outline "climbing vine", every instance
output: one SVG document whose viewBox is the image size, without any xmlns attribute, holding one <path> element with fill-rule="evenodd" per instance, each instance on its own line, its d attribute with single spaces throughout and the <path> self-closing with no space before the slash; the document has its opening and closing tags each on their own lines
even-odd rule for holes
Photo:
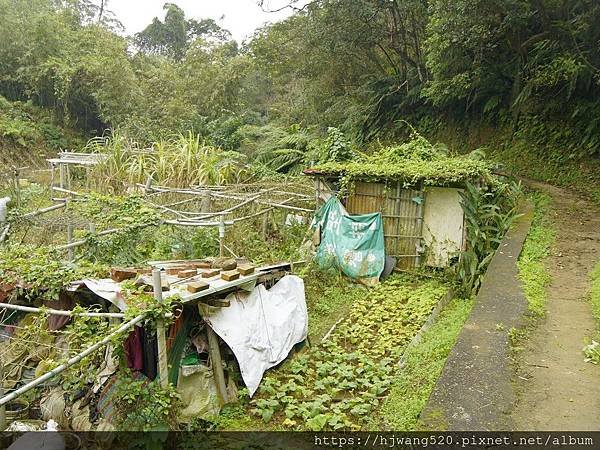
<svg viewBox="0 0 600 450">
<path fill-rule="evenodd" d="M 108 268 L 102 265 L 83 262 L 77 266 L 67 265 L 62 262 L 58 253 L 50 247 L 14 244 L 3 249 L 0 255 L 0 279 L 2 284 L 11 288 L 17 287 L 26 299 L 32 301 L 37 298 L 51 300 L 57 300 L 60 292 L 72 282 L 76 280 L 92 276 L 105 276 L 108 272 Z"/>
<path fill-rule="evenodd" d="M 426 185 L 450 185 L 489 176 L 491 167 L 489 163 L 475 158 L 449 156 L 444 146 L 431 144 L 427 139 L 415 132 L 407 142 L 397 145 L 382 148 L 371 154 L 361 154 L 351 161 L 342 163 L 336 162 L 331 162 L 318 165 L 315 169 L 324 173 L 341 175 L 341 190 L 345 192 L 349 191 L 356 180 L 367 181 L 382 181 L 391 179 L 404 181 L 406 186 L 413 186 L 422 181 Z"/>
<path fill-rule="evenodd" d="M 177 418 L 177 412 L 180 405 L 180 397 L 175 387 L 169 383 L 165 388 L 161 386 L 158 379 L 152 382 L 140 379 L 135 379 L 123 372 L 115 385 L 116 391 L 114 396 L 117 400 L 115 404 L 118 429 L 129 431 L 163 431 L 174 430 L 178 429 Z"/>
</svg>

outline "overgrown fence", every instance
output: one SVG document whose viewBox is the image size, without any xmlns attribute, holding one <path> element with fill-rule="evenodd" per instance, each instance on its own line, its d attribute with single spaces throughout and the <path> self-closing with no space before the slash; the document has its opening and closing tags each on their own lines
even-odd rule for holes
<svg viewBox="0 0 600 450">
<path fill-rule="evenodd" d="M 299 222 L 307 226 L 316 204 L 313 190 L 309 183 L 294 183 L 280 182 L 214 186 L 195 186 L 182 188 L 154 185 L 149 181 L 144 185 L 129 186 L 129 193 L 141 199 L 150 208 L 158 212 L 159 220 L 131 225 L 138 228 L 157 226 L 165 224 L 180 227 L 211 227 L 218 229 L 219 250 L 220 256 L 224 256 L 226 252 L 237 258 L 235 250 L 225 245 L 225 234 L 238 223 L 253 221 L 252 226 L 259 224 L 265 234 L 270 220 L 274 220 L 274 213 L 279 212 L 284 225 Z M 4 303 L 0 303 L 3 318 L 7 313 L 20 311 L 41 317 L 45 315 L 78 315 L 122 322 L 111 327 L 105 336 L 100 336 L 85 348 L 69 348 L 70 357 L 57 366 L 33 379 L 17 377 L 9 364 L 0 364 L 0 429 L 3 424 L 5 405 L 58 375 L 109 344 L 115 336 L 125 334 L 134 326 L 147 318 L 144 313 L 127 320 L 124 314 L 87 311 L 72 312 Z M 36 229 L 35 233 L 48 232 L 50 224 L 56 229 L 66 230 L 66 243 L 53 246 L 56 250 L 64 251 L 67 260 L 72 261 L 76 259 L 74 250 L 92 243 L 95 239 L 121 232 L 128 227 L 108 228 L 97 230 L 97 224 L 81 217 L 73 217 L 68 213 L 75 204 L 90 202 L 90 194 L 51 185 L 50 197 L 54 204 L 21 214 L 1 227 L 0 242 L 11 238 L 10 226 L 18 227 L 25 224 Z M 18 335 L 9 338 L 15 346 L 43 348 L 54 345 L 45 343 L 41 337 L 22 337 Z M 162 295 L 159 272 L 153 287 L 155 301 L 161 302 Z M 160 381 L 166 380 L 166 351 L 159 349 L 159 361 L 164 362 Z M 19 387 L 8 393 L 4 393 L 4 381 Z M 75 239 L 76 231 L 86 228 L 85 238 Z M 158 328 L 159 342 L 164 339 L 164 329 Z M 0 355 L 0 360 L 4 360 L 4 355 Z"/>
</svg>

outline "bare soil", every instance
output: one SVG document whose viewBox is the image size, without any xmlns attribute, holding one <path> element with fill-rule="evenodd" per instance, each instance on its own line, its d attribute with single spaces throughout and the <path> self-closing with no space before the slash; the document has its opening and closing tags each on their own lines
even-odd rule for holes
<svg viewBox="0 0 600 450">
<path fill-rule="evenodd" d="M 589 274 L 600 259 L 600 208 L 569 191 L 540 183 L 532 182 L 533 187 L 549 194 L 553 199 L 552 205 L 557 234 L 556 243 L 546 264 L 553 279 L 548 292 L 547 314 L 530 335 L 524 344 L 525 348 L 518 358 L 519 373 L 516 380 L 519 397 L 511 416 L 516 430 L 600 430 L 600 367 L 584 361 L 582 350 L 586 339 L 595 336 L 598 330 L 588 299 L 590 283 Z"/>
</svg>

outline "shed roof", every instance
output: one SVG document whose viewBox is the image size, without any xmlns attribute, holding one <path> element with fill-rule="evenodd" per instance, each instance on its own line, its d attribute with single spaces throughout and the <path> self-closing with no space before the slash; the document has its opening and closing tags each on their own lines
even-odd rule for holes
<svg viewBox="0 0 600 450">
<path fill-rule="evenodd" d="M 488 174 L 490 170 L 489 166 L 479 161 L 462 158 L 445 158 L 440 160 L 426 161 L 419 161 L 409 160 L 405 163 L 391 162 L 386 165 L 361 161 L 352 161 L 344 163 L 326 163 L 308 169 L 303 172 L 308 175 L 319 175 L 344 176 L 357 180 L 371 181 L 392 180 L 398 180 L 413 184 L 422 181 L 427 185 L 444 185 L 460 183 L 479 178 Z"/>
<path fill-rule="evenodd" d="M 383 148 L 371 155 L 361 154 L 352 160 L 344 162 L 327 162 L 308 169 L 304 173 L 308 175 L 328 175 L 342 177 L 348 180 L 375 181 L 390 180 L 404 181 L 410 186 L 422 181 L 427 185 L 451 185 L 477 179 L 490 174 L 491 165 L 484 161 L 462 156 L 449 156 L 420 136 L 416 136 L 410 141 L 399 145 Z"/>
</svg>

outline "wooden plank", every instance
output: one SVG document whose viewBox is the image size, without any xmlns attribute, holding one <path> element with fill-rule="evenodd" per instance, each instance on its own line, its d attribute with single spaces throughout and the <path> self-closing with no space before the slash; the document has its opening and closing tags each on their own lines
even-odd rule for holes
<svg viewBox="0 0 600 450">
<path fill-rule="evenodd" d="M 218 337 L 209 325 L 206 326 L 208 339 L 210 360 L 217 390 L 217 394 L 220 404 L 223 405 L 229 402 L 227 393 L 225 380 L 222 361 L 219 346 Z"/>
<path fill-rule="evenodd" d="M 116 282 L 121 282 L 125 280 L 130 279 L 137 277 L 138 273 L 135 269 L 127 268 L 123 268 L 113 267 L 110 271 L 111 279 Z"/>
</svg>

